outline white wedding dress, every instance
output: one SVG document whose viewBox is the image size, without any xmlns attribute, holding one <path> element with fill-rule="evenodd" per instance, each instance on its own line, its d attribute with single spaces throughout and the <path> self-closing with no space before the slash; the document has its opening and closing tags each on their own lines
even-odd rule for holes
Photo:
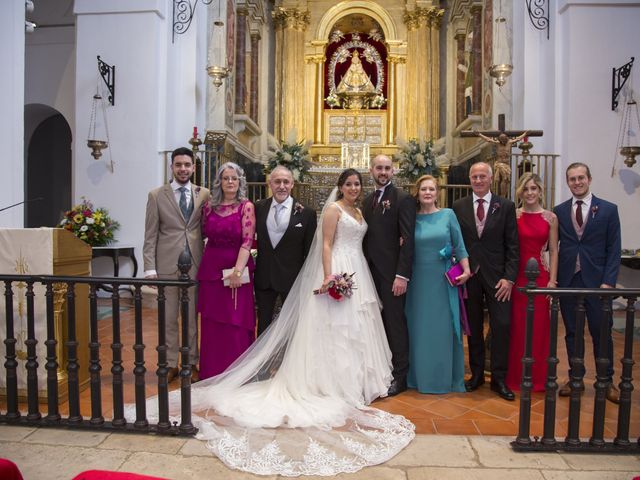
<svg viewBox="0 0 640 480">
<path fill-rule="evenodd" d="M 380 396 L 385 396 L 391 380 L 391 357 L 380 313 L 380 307 L 372 278 L 362 251 L 362 241 L 368 226 L 342 211 L 337 225 L 332 252 L 332 273 L 354 273 L 355 289 L 351 297 L 336 301 L 327 295 L 315 295 L 311 292 L 323 282 L 321 219 L 311 251 L 276 321 L 224 374 L 192 385 L 193 424 L 199 429 L 197 438 L 207 440 L 207 446 L 229 467 L 257 474 L 294 476 L 301 475 L 333 475 L 343 472 L 354 472 L 366 466 L 382 463 L 394 456 L 414 438 L 414 425 L 403 417 L 366 406 Z M 180 415 L 179 390 L 170 394 L 170 415 Z M 157 416 L 157 400 L 151 399 L 147 402 L 150 420 Z"/>
</svg>

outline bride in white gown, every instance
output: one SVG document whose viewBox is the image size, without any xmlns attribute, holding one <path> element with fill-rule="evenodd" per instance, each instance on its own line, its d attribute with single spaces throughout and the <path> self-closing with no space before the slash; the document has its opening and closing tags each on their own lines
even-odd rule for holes
<svg viewBox="0 0 640 480">
<path fill-rule="evenodd" d="M 391 357 L 382 322 L 378 298 L 362 249 L 362 241 L 368 226 L 354 203 L 361 194 L 361 175 L 350 168 L 341 174 L 338 184 L 327 201 L 308 257 L 277 319 L 238 360 L 219 376 L 192 385 L 193 424 L 199 429 L 197 437 L 207 441 L 207 445 L 228 467 L 263 475 L 333 475 L 343 472 L 354 472 L 366 466 L 382 463 L 395 455 L 414 438 L 414 425 L 405 418 L 366 406 L 378 397 L 385 396 L 391 380 Z M 314 295 L 313 290 L 326 285 L 330 274 L 355 272 L 355 289 L 351 297 L 336 301 L 328 295 Z M 180 415 L 180 391 L 170 394 L 170 415 Z M 150 400 L 148 405 L 150 419 L 157 417 L 157 401 Z"/>
</svg>

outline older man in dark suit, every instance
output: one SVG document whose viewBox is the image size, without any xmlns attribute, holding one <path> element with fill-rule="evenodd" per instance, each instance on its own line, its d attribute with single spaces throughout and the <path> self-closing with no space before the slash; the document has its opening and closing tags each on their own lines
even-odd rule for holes
<svg viewBox="0 0 640 480">
<path fill-rule="evenodd" d="M 566 169 L 566 180 L 573 197 L 555 207 L 554 212 L 558 216 L 560 245 L 558 272 L 558 287 L 563 288 L 615 288 L 620 265 L 621 249 L 621 230 L 617 206 L 594 195 L 589 191 L 592 179 L 589 167 L 583 163 L 573 163 Z M 613 345 L 611 335 L 612 319 L 603 317 L 602 302 L 598 297 L 585 297 L 585 305 L 587 322 L 592 339 L 595 358 L 608 358 L 609 362 L 607 373 L 609 384 L 606 395 L 609 400 L 615 403 L 619 402 L 619 393 L 612 381 L 613 375 Z M 561 297 L 560 306 L 566 331 L 565 340 L 569 360 L 575 355 L 576 319 L 575 315 L 576 297 Z M 600 351 L 601 342 L 600 338 L 602 322 L 608 322 L 607 335 L 607 352 Z M 570 396 L 570 387 L 568 382 L 559 391 L 560 396 Z M 584 375 L 584 365 L 578 373 L 570 370 L 569 374 Z"/>
<path fill-rule="evenodd" d="M 511 307 L 511 291 L 517 275 L 519 264 L 519 250 L 518 235 L 514 202 L 493 194 L 490 189 L 493 178 L 492 168 L 486 163 L 480 162 L 472 165 L 469 173 L 473 194 L 458 200 L 452 206 L 460 224 L 465 245 L 469 255 L 470 268 L 475 275 L 467 282 L 468 296 L 466 303 L 471 334 L 468 338 L 470 368 L 472 376 L 465 384 L 467 391 L 475 390 L 484 383 L 485 348 L 484 343 L 484 306 L 488 308 L 492 339 L 491 358 L 491 389 L 504 399 L 511 401 L 515 399 L 513 392 L 505 384 L 508 359 Z"/>
<path fill-rule="evenodd" d="M 256 204 L 256 226 L 258 253 L 254 278 L 254 286 L 258 311 L 258 336 L 271 324 L 278 298 L 284 302 L 308 254 L 317 227 L 317 216 L 314 210 L 303 205 L 292 197 L 291 193 L 294 183 L 292 172 L 283 166 L 278 166 L 269 175 L 269 185 L 273 196 Z"/>
</svg>

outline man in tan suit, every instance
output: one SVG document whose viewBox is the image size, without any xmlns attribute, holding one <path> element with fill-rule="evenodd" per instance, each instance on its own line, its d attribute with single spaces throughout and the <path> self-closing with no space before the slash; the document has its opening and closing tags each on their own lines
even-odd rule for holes
<svg viewBox="0 0 640 480">
<path fill-rule="evenodd" d="M 189 277 L 195 278 L 202 256 L 203 244 L 201 232 L 201 206 L 210 199 L 209 190 L 192 184 L 190 179 L 195 170 L 192 150 L 182 147 L 173 151 L 171 157 L 172 182 L 149 192 L 146 209 L 145 234 L 143 253 L 145 278 L 173 279 L 179 277 L 178 262 L 179 257 L 187 244 L 191 255 L 191 266 Z M 172 381 L 178 375 L 179 343 L 178 327 L 179 299 L 179 288 L 169 287 L 165 289 L 166 302 L 165 306 L 167 357 L 169 367 L 168 382 Z M 192 367 L 192 380 L 197 381 L 197 371 L 196 367 L 198 360 L 196 299 L 196 287 L 189 290 L 189 298 L 191 309 L 189 317 L 189 343 L 191 347 L 190 360 Z"/>
</svg>

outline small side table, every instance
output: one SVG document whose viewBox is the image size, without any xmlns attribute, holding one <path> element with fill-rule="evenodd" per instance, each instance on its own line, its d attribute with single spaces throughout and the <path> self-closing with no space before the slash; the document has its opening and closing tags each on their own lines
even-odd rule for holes
<svg viewBox="0 0 640 480">
<path fill-rule="evenodd" d="M 128 245 L 119 245 L 115 246 L 92 247 L 92 258 L 104 257 L 108 257 L 112 259 L 114 268 L 114 277 L 119 277 L 119 257 L 126 257 L 131 259 L 133 263 L 133 277 L 137 277 L 138 266 L 135 254 L 135 247 Z M 112 288 L 105 285 L 99 286 L 106 291 L 111 292 Z"/>
</svg>

